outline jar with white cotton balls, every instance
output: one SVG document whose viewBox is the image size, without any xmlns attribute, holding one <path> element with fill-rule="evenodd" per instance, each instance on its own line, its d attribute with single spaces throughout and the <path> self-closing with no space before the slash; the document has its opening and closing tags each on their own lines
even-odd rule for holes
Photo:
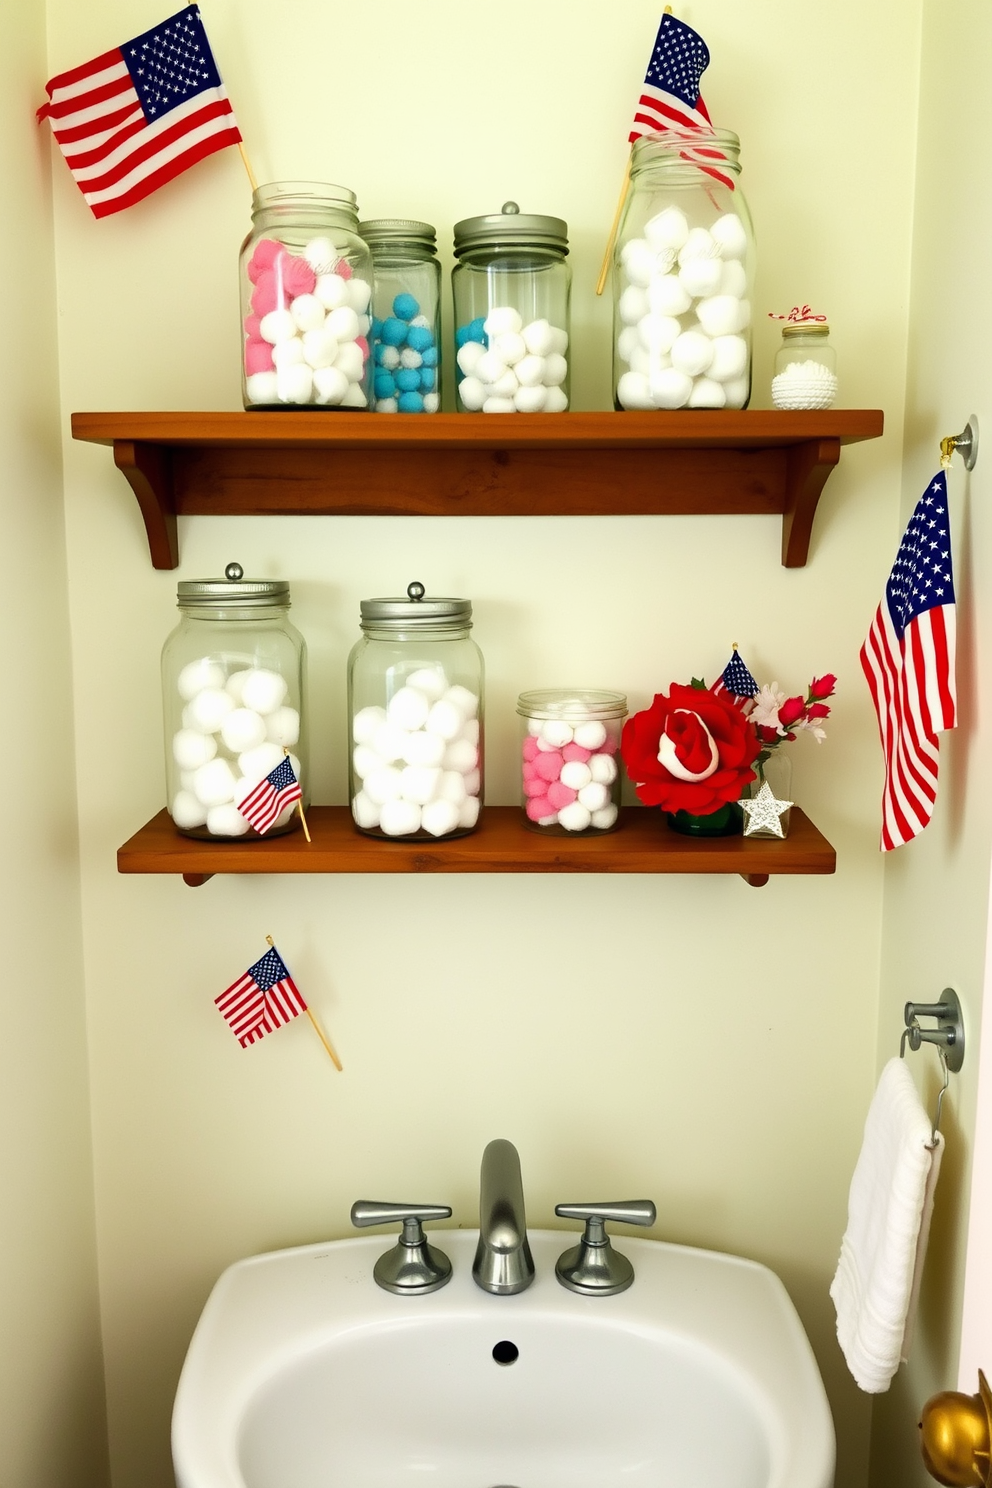
<svg viewBox="0 0 992 1488">
<path fill-rule="evenodd" d="M 371 252 L 359 234 L 357 202 L 354 193 L 344 187 L 314 182 L 277 182 L 256 187 L 253 194 L 252 229 L 242 246 L 240 262 L 243 395 L 246 409 L 337 409 L 354 412 L 368 409 L 371 393 L 370 329 L 373 278 Z"/>
<path fill-rule="evenodd" d="M 361 638 L 352 649 L 348 665 L 348 707 L 351 736 L 349 797 L 354 822 L 359 831 L 379 838 L 422 841 L 467 834 L 477 826 L 483 791 L 483 658 L 469 633 L 472 627 L 472 603 L 465 599 L 428 597 L 422 584 L 410 583 L 406 596 L 361 601 Z"/>
<path fill-rule="evenodd" d="M 436 256 L 436 231 L 430 224 L 408 219 L 378 219 L 360 223 L 359 230 L 372 251 L 374 281 L 372 307 L 373 406 L 376 413 L 435 413 L 440 408 L 440 266 Z"/>
<path fill-rule="evenodd" d="M 740 186 L 739 139 L 728 130 L 714 130 L 712 134 L 648 133 L 637 139 L 632 150 L 629 187 L 623 208 L 613 261 L 615 406 L 621 410 L 744 409 L 751 394 L 751 305 L 755 266 L 754 235 L 749 211 Z"/>
<path fill-rule="evenodd" d="M 774 407 L 782 409 L 829 409 L 836 400 L 838 388 L 836 353 L 829 343 L 829 325 L 822 321 L 794 322 L 782 327 L 783 342 L 776 355 L 771 391 Z"/>
<path fill-rule="evenodd" d="M 457 403 L 459 412 L 506 413 L 562 413 L 569 407 L 570 387 L 569 339 L 571 272 L 566 260 L 568 254 L 567 223 L 556 217 L 521 212 L 516 202 L 506 202 L 500 213 L 466 219 L 455 224 L 452 284 L 454 302 Z"/>
<path fill-rule="evenodd" d="M 622 693 L 593 689 L 547 689 L 521 693 L 516 708 L 521 721 L 521 799 L 527 826 L 538 832 L 560 836 L 593 835 L 614 830 L 618 825 L 621 786 L 619 744 L 628 701 Z"/>
<path fill-rule="evenodd" d="M 245 580 L 240 564 L 228 564 L 224 578 L 181 582 L 176 593 L 181 622 L 168 638 L 161 654 L 168 810 L 179 832 L 200 839 L 257 839 L 259 835 L 239 807 L 287 756 L 302 788 L 304 809 L 309 803 L 305 640 L 289 621 L 290 589 L 285 580 Z M 264 836 L 269 837 L 294 830 L 300 823 L 293 803 L 282 811 Z"/>
</svg>

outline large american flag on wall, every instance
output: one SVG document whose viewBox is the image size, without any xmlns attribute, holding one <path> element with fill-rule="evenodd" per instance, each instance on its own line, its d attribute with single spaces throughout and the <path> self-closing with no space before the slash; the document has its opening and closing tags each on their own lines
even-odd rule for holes
<svg viewBox="0 0 992 1488">
<path fill-rule="evenodd" d="M 881 602 L 860 655 L 877 714 L 885 764 L 881 840 L 883 852 L 903 844 L 922 832 L 932 817 L 937 790 L 939 755 L 938 733 L 956 725 L 955 652 L 955 608 L 946 476 L 941 470 L 918 502 L 905 532 Z"/>
<path fill-rule="evenodd" d="M 52 79 L 45 85 L 49 101 L 38 110 L 38 119 L 49 118 L 56 139 L 74 177 L 95 216 L 102 217 L 132 206 L 203 158 L 242 139 L 208 43 L 197 5 L 193 4 L 128 42 Z"/>
</svg>

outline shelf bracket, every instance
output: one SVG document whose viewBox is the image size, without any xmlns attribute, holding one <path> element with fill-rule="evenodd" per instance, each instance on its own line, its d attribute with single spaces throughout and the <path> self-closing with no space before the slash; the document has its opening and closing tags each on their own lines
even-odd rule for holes
<svg viewBox="0 0 992 1488">
<path fill-rule="evenodd" d="M 114 462 L 128 481 L 137 499 L 147 536 L 153 567 L 160 570 L 176 569 L 179 564 L 177 522 L 174 502 L 170 451 L 163 445 L 121 440 L 114 440 Z"/>
<path fill-rule="evenodd" d="M 840 438 L 823 438 L 790 446 L 787 455 L 786 484 L 782 539 L 782 565 L 789 568 L 806 566 L 813 522 L 819 499 L 827 479 L 840 458 Z"/>
<path fill-rule="evenodd" d="M 751 874 L 743 873 L 740 876 L 752 887 L 759 888 L 767 885 L 769 878 L 768 874 L 755 873 Z"/>
<path fill-rule="evenodd" d="M 212 873 L 204 873 L 184 872 L 182 876 L 184 883 L 189 886 L 194 888 L 202 886 L 214 876 Z"/>
</svg>

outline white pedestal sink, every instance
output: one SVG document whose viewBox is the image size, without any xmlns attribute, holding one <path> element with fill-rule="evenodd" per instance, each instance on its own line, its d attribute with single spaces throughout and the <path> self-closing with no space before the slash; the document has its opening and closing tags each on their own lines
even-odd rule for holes
<svg viewBox="0 0 992 1488">
<path fill-rule="evenodd" d="M 175 1402 L 172 1451 L 180 1488 L 627 1488 L 832 1488 L 835 1440 L 828 1405 L 808 1340 L 785 1288 L 769 1269 L 739 1258 L 618 1235 L 614 1242 L 636 1267 L 633 1287 L 614 1297 L 588 1298 L 567 1291 L 555 1280 L 554 1261 L 577 1237 L 566 1230 L 529 1232 L 538 1277 L 525 1293 L 506 1297 L 488 1296 L 472 1282 L 471 1265 L 479 1232 L 433 1229 L 429 1237 L 454 1263 L 454 1278 L 440 1292 L 410 1299 L 377 1288 L 371 1268 L 391 1239 L 385 1233 L 278 1252 L 241 1261 L 220 1276 L 190 1343 Z"/>
</svg>

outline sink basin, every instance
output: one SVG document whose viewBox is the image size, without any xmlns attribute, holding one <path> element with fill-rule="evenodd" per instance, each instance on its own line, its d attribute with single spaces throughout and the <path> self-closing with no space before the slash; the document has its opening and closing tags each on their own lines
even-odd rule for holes
<svg viewBox="0 0 992 1488">
<path fill-rule="evenodd" d="M 430 1238 L 453 1260 L 453 1280 L 434 1294 L 406 1299 L 381 1290 L 372 1279 L 373 1262 L 391 1241 L 382 1234 L 281 1251 L 240 1261 L 220 1276 L 193 1335 L 179 1384 L 173 1416 L 173 1452 L 178 1488 L 613 1488 L 832 1488 L 835 1438 L 827 1401 L 808 1340 L 782 1282 L 767 1268 L 740 1258 L 647 1240 L 617 1237 L 617 1247 L 634 1262 L 635 1284 L 619 1296 L 590 1299 L 567 1291 L 555 1279 L 554 1262 L 576 1235 L 562 1231 L 530 1231 L 537 1280 L 521 1295 L 498 1297 L 481 1292 L 470 1276 L 478 1231 L 433 1229 Z"/>
</svg>

